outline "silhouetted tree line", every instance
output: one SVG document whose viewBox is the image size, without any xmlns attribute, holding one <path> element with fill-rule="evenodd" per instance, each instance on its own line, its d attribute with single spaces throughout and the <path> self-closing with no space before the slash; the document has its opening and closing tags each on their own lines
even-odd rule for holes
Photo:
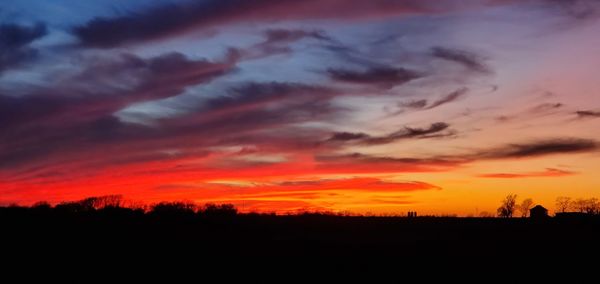
<svg viewBox="0 0 600 284">
<path fill-rule="evenodd" d="M 196 216 L 200 216 L 216 218 L 229 218 L 237 216 L 239 212 L 233 204 L 221 204 L 207 203 L 203 205 L 199 205 L 193 202 L 185 201 L 161 202 L 149 205 L 127 201 L 120 195 L 107 195 L 86 198 L 76 201 L 63 202 L 53 205 L 44 201 L 38 202 L 28 207 L 15 205 L 8 206 L 13 210 L 28 211 L 35 213 L 51 213 L 72 215 L 98 213 L 116 215 L 145 215 L 160 218 L 190 218 Z M 600 201 L 596 198 L 582 198 L 574 199 L 562 196 L 556 199 L 556 213 L 576 213 L 589 215 L 600 216 Z M 530 210 L 535 204 L 531 198 L 527 198 L 518 203 L 516 194 L 510 194 L 502 200 L 501 205 L 497 210 L 497 217 L 510 218 L 519 212 L 521 217 L 527 217 Z M 324 212 L 300 212 L 294 215 L 305 216 L 367 217 L 375 217 L 344 213 Z M 487 211 L 482 211 L 478 217 L 487 218 L 495 216 Z M 247 215 L 272 215 L 274 214 L 264 214 L 251 213 Z M 392 215 L 384 217 L 398 217 Z"/>
<path fill-rule="evenodd" d="M 579 213 L 593 216 L 600 215 L 600 201 L 596 198 L 583 198 L 573 199 L 570 197 L 561 196 L 556 198 L 555 205 L 555 213 Z M 517 194 L 510 194 L 502 200 L 501 205 L 497 210 L 498 217 L 508 218 L 512 217 L 517 210 L 521 212 L 521 217 L 527 217 L 529 211 L 535 204 L 531 198 L 524 199 L 520 204 L 517 204 Z M 485 212 L 486 215 L 481 215 L 481 217 L 490 217 L 489 213 Z"/>
<path fill-rule="evenodd" d="M 561 213 L 574 212 L 583 213 L 591 215 L 600 215 L 600 201 L 596 198 L 583 198 L 573 199 L 570 197 L 561 196 L 556 199 L 555 205 L 557 213 Z"/>
<path fill-rule="evenodd" d="M 527 198 L 523 200 L 520 204 L 517 204 L 517 194 L 510 194 L 503 199 L 501 205 L 497 210 L 498 216 L 505 218 L 512 218 L 516 211 L 520 212 L 523 218 L 528 216 L 530 210 L 535 204 L 531 198 Z M 484 217 L 490 217 L 488 216 L 481 216 Z M 487 211 L 486 214 L 490 214 Z"/>
<path fill-rule="evenodd" d="M 201 216 L 212 217 L 235 217 L 238 213 L 237 208 L 231 204 L 218 204 L 208 203 L 204 205 L 199 205 L 195 203 L 183 201 L 167 202 L 162 202 L 150 205 L 138 204 L 130 202 L 126 202 L 121 195 L 108 195 L 104 196 L 90 197 L 76 201 L 62 202 L 53 206 L 49 203 L 44 201 L 38 202 L 29 207 L 13 205 L 9 207 L 18 210 L 28 210 L 32 212 L 45 213 L 68 214 L 73 215 L 94 213 L 111 214 L 115 215 L 136 214 L 167 218 L 176 217 L 176 218 L 183 217 Z"/>
</svg>

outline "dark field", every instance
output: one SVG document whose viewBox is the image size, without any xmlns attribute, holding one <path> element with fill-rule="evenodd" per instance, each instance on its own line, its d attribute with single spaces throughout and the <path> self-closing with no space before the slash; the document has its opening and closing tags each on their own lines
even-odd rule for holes
<svg viewBox="0 0 600 284">
<path fill-rule="evenodd" d="M 202 212 L 170 211 L 145 213 L 140 210 L 114 208 L 77 212 L 48 208 L 15 208 L 0 208 L 3 244 L 11 244 L 4 249 L 21 253 L 51 255 L 55 253 L 68 254 L 77 259 L 108 257 L 119 255 L 144 259 L 144 255 L 168 254 L 177 259 L 177 255 L 200 257 L 206 259 L 240 260 L 267 259 L 282 261 L 303 259 L 339 263 L 359 261 L 369 263 L 401 261 L 423 261 L 443 263 L 465 258 L 486 261 L 528 256 L 544 259 L 570 259 L 593 253 L 597 249 L 600 238 L 600 219 L 594 217 L 571 219 L 550 218 L 542 220 L 519 218 L 502 219 L 498 218 L 386 217 L 359 217 L 312 214 L 282 216 L 255 214 L 237 214 L 233 211 L 219 210 Z"/>
</svg>

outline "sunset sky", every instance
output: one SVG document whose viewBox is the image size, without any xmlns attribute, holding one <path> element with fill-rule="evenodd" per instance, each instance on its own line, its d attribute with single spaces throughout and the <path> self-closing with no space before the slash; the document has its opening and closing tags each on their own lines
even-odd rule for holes
<svg viewBox="0 0 600 284">
<path fill-rule="evenodd" d="M 149 203 L 167 200 L 232 203 L 244 211 L 293 212 L 300 210 L 324 210 L 366 213 L 473 214 L 495 211 L 504 196 L 513 193 L 553 210 L 556 196 L 600 197 L 600 1 L 592 0 L 179 0 L 150 1 L 5 0 L 0 3 L 0 204 L 31 204 L 42 199 L 54 203 L 107 194 L 121 194 L 127 199 Z"/>
</svg>

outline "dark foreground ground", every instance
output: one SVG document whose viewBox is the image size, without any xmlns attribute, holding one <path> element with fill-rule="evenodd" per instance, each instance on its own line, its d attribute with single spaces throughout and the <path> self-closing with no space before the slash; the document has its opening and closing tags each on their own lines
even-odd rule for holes
<svg viewBox="0 0 600 284">
<path fill-rule="evenodd" d="M 504 267 L 508 269 L 517 265 L 556 267 L 580 262 L 595 265 L 599 264 L 600 230 L 600 218 L 563 219 L 551 218 L 545 220 L 484 218 L 450 218 L 350 217 L 312 214 L 289 216 L 246 214 L 188 214 L 184 213 L 150 214 L 138 211 L 117 209 L 75 213 L 17 208 L 0 208 L 0 220 L 4 259 L 13 259 L 12 265 L 60 265 L 72 267 L 98 262 L 122 268 L 141 264 L 156 267 L 174 266 L 210 270 L 214 267 L 225 268 L 238 274 L 244 271 L 273 271 L 283 269 L 295 275 L 305 275 L 315 270 L 302 270 L 309 266 L 318 266 L 330 272 L 344 270 L 344 276 L 349 273 L 380 270 L 394 274 L 408 267 L 463 267 L 468 264 L 483 267 Z"/>
</svg>

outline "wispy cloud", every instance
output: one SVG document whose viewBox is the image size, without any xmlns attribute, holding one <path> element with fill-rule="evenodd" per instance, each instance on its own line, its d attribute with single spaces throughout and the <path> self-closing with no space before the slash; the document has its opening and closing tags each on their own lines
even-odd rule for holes
<svg viewBox="0 0 600 284">
<path fill-rule="evenodd" d="M 524 178 L 548 177 L 560 177 L 569 176 L 577 174 L 576 172 L 569 171 L 551 168 L 548 168 L 544 171 L 536 172 L 514 173 L 491 173 L 478 175 L 478 177 L 487 178 L 513 179 Z"/>
<path fill-rule="evenodd" d="M 584 111 L 576 111 L 575 114 L 580 118 L 600 118 L 600 111 L 594 111 L 586 110 Z"/>
<path fill-rule="evenodd" d="M 597 142 L 593 140 L 570 138 L 561 138 L 557 139 L 552 139 L 542 140 L 519 144 L 510 144 L 505 146 L 483 150 L 469 156 L 475 159 L 501 159 L 522 158 L 537 157 L 549 155 L 562 154 L 583 153 L 597 151 L 599 147 Z"/>
<path fill-rule="evenodd" d="M 343 69 L 335 69 L 331 68 L 327 70 L 327 72 L 331 79 L 339 82 L 361 84 L 379 86 L 383 88 L 391 88 L 397 85 L 400 85 L 419 78 L 422 76 L 417 72 L 401 68 L 379 67 L 372 67 L 374 68 L 369 68 L 365 71 L 358 71 Z"/>
<path fill-rule="evenodd" d="M 450 125 L 443 122 L 432 123 L 428 128 L 419 128 L 405 127 L 398 131 L 382 136 L 373 136 L 363 133 L 339 132 L 333 134 L 328 140 L 334 142 L 351 142 L 369 145 L 388 144 L 403 139 L 416 138 L 414 139 L 437 138 L 453 136 L 455 132 L 448 129 Z"/>
<path fill-rule="evenodd" d="M 485 63 L 484 59 L 480 56 L 474 53 L 469 51 L 450 48 L 442 47 L 433 47 L 431 51 L 433 57 L 453 62 L 461 65 L 470 71 L 488 74 L 492 72 L 490 68 Z"/>
<path fill-rule="evenodd" d="M 293 0 L 264 0 L 256 1 L 234 0 L 210 0 L 208 1 L 193 1 L 185 3 L 161 5 L 133 13 L 111 17 L 98 17 L 87 23 L 76 28 L 72 31 L 81 41 L 83 45 L 97 47 L 112 47 L 124 44 L 135 43 L 163 38 L 194 29 L 204 29 L 230 23 L 240 23 L 250 21 L 274 21 L 312 19 L 362 19 L 378 17 L 386 17 L 429 12 L 442 10 L 452 5 L 433 5 L 428 1 L 393 1 L 375 0 L 368 3 L 355 0 L 346 1 L 330 0 L 308 0 L 300 2 Z"/>
</svg>

